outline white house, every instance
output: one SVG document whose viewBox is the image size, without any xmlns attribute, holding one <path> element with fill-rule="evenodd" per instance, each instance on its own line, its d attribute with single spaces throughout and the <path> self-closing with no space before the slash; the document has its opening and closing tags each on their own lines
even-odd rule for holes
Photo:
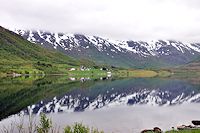
<svg viewBox="0 0 200 133">
<path fill-rule="evenodd" d="M 68 71 L 73 71 L 77 69 L 74 68 L 72 68 Z"/>
</svg>

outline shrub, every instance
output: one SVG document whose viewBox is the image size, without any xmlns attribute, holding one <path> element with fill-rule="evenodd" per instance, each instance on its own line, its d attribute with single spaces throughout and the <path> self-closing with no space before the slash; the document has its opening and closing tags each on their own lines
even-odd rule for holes
<svg viewBox="0 0 200 133">
<path fill-rule="evenodd" d="M 48 133 L 50 129 L 52 126 L 52 121 L 48 118 L 47 118 L 45 114 L 41 114 L 40 119 L 40 124 L 41 125 L 37 126 L 37 132 L 40 133 Z"/>
<path fill-rule="evenodd" d="M 86 126 L 81 123 L 76 123 L 72 126 L 68 126 L 64 128 L 64 133 L 103 133 L 103 131 L 98 131 L 98 129 L 92 129 L 94 128 L 90 129 L 90 128 Z"/>
</svg>

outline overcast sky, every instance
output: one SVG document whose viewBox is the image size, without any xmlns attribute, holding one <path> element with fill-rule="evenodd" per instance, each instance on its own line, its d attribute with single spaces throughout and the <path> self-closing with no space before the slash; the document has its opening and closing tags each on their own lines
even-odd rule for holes
<svg viewBox="0 0 200 133">
<path fill-rule="evenodd" d="M 200 42 L 200 0 L 0 0 L 0 25 L 8 28 L 31 29 L 39 29 L 56 32 L 75 33 L 80 33 L 90 35 L 95 35 L 108 38 L 120 40 L 130 40 L 128 39 L 137 40 L 168 39 L 178 40 L 188 42 Z"/>
</svg>

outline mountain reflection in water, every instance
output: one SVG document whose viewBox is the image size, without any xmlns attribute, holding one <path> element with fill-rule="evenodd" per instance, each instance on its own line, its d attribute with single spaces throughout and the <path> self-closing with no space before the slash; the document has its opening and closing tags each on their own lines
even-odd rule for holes
<svg viewBox="0 0 200 133">
<path fill-rule="evenodd" d="M 61 130 L 67 125 L 72 124 L 75 122 L 81 122 L 87 125 L 99 128 L 107 132 L 124 132 L 128 133 L 135 132 L 139 132 L 145 128 L 151 128 L 157 126 L 164 130 L 168 130 L 173 126 L 184 124 L 188 125 L 191 120 L 195 119 L 199 119 L 200 83 L 195 82 L 195 84 L 189 80 L 184 80 L 160 78 L 151 78 L 113 79 L 112 77 L 100 78 L 96 79 L 92 77 L 80 78 L 72 78 L 61 76 L 51 76 L 43 78 L 37 77 L 32 77 L 2 78 L 0 81 L 0 126 L 9 126 L 12 122 L 19 121 L 23 118 L 25 123 L 28 123 L 29 117 L 32 115 L 34 119 L 39 120 L 39 116 L 33 114 L 39 114 L 42 112 L 46 113 L 53 121 L 53 123 L 59 125 Z"/>
<path fill-rule="evenodd" d="M 67 92 L 60 95 L 55 96 L 51 99 L 44 99 L 37 103 L 29 106 L 21 112 L 27 114 L 31 113 L 38 114 L 42 112 L 46 113 L 67 112 L 77 112 L 89 110 L 93 110 L 101 108 L 117 106 L 126 105 L 140 105 L 163 106 L 168 106 L 186 103 L 198 103 L 200 100 L 200 90 L 199 92 L 200 86 L 191 84 L 185 81 L 168 79 L 150 78 L 138 78 L 134 79 L 126 79 L 108 80 L 95 82 L 95 83 L 88 86 L 84 86 L 85 83 L 83 83 Z M 85 81 L 86 82 L 90 81 Z"/>
</svg>

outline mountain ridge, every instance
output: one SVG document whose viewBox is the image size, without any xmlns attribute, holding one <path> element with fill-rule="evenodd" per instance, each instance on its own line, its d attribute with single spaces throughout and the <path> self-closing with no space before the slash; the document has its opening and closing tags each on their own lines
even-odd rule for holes
<svg viewBox="0 0 200 133">
<path fill-rule="evenodd" d="M 40 44 L 44 47 L 57 50 L 67 55 L 77 58 L 84 58 L 92 60 L 100 64 L 105 64 L 112 65 L 120 67 L 128 67 L 143 68 L 166 67 L 181 65 L 188 63 L 200 56 L 200 43 L 183 43 L 179 41 L 167 40 L 156 40 L 148 42 L 142 41 L 135 41 L 131 40 L 127 41 L 118 41 L 95 36 L 90 36 L 79 34 L 74 34 L 56 33 L 37 30 L 14 30 L 14 32 L 20 35 L 24 38 L 34 43 Z"/>
</svg>

